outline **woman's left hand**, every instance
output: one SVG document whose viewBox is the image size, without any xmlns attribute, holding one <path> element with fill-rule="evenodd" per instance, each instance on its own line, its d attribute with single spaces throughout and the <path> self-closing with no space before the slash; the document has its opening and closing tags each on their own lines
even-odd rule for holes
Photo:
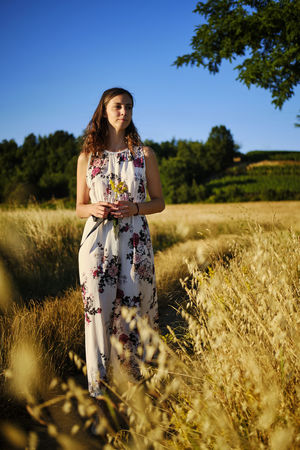
<svg viewBox="0 0 300 450">
<path fill-rule="evenodd" d="M 119 201 L 114 203 L 114 206 L 118 209 L 112 210 L 111 211 L 111 215 L 116 218 L 130 217 L 134 215 L 138 212 L 137 204 L 130 201 Z"/>
</svg>

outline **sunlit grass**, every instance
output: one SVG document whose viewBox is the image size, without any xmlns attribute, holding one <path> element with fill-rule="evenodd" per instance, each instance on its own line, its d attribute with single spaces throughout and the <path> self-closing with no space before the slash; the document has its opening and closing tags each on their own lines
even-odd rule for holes
<svg viewBox="0 0 300 450">
<path fill-rule="evenodd" d="M 254 222 L 258 223 L 265 229 L 269 229 L 274 226 L 282 228 L 286 228 L 292 226 L 295 231 L 300 231 L 300 201 L 283 201 L 281 202 L 257 202 L 237 203 L 215 204 L 198 204 L 168 205 L 166 209 L 159 215 L 147 216 L 151 226 L 154 224 L 167 230 L 173 230 L 173 227 L 184 230 L 184 237 L 190 239 L 195 237 L 195 233 L 202 233 L 206 236 L 214 236 L 226 233 L 243 233 L 248 228 L 248 224 Z"/>
<path fill-rule="evenodd" d="M 299 310 L 300 286 L 300 254 L 299 237 L 290 227 L 300 233 L 299 202 L 285 202 L 281 204 L 225 205 L 185 205 L 169 208 L 160 216 L 148 216 L 154 243 L 168 239 L 163 251 L 156 251 L 155 258 L 162 333 L 158 335 L 143 322 L 138 321 L 141 338 L 141 353 L 147 356 L 142 368 L 144 379 L 138 383 L 128 384 L 125 373 L 111 380 L 107 392 L 97 404 L 89 396 L 85 388 L 83 313 L 80 289 L 76 285 L 58 296 L 50 297 L 46 295 L 43 301 L 16 304 L 13 300 L 22 297 L 22 284 L 18 286 L 18 296 L 14 288 L 14 275 L 3 257 L 0 275 L 2 282 L 0 297 L 3 313 L 0 317 L 0 349 L 2 404 L 5 412 L 7 400 L 13 396 L 31 407 L 30 414 L 46 426 L 42 439 L 65 448 L 148 449 L 175 448 L 232 449 L 296 449 L 300 443 L 299 424 L 300 417 L 299 364 L 300 337 Z M 1 216 L 1 248 L 10 249 L 16 261 L 27 261 L 24 270 L 29 272 L 48 261 L 47 272 L 65 259 L 76 271 L 78 244 L 83 224 L 71 211 L 27 211 L 10 211 Z M 0 430 L 9 442 L 28 448 L 40 448 L 41 430 L 31 422 L 31 431 L 7 421 L 2 423 Z M 124 315 L 130 323 L 134 318 L 124 310 Z M 93 436 L 89 430 L 91 425 L 98 436 Z M 181 312 L 176 314 L 170 305 L 174 306 Z M 176 329 L 179 319 L 181 332 Z"/>
</svg>

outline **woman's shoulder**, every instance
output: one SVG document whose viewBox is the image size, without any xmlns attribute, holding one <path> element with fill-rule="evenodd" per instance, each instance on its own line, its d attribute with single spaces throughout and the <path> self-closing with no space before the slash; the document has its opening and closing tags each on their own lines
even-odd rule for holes
<svg viewBox="0 0 300 450">
<path fill-rule="evenodd" d="M 79 154 L 78 158 L 78 162 L 83 164 L 88 162 L 90 155 L 90 153 L 87 153 L 83 151 Z"/>
<path fill-rule="evenodd" d="M 148 170 L 152 171 L 152 170 L 157 168 L 158 166 L 158 164 L 156 156 L 154 150 L 149 146 L 143 146 L 142 149 L 146 166 L 146 170 Z"/>
<path fill-rule="evenodd" d="M 91 157 L 91 153 L 81 152 L 78 157 L 78 166 L 83 168 L 86 169 L 89 163 Z"/>
<path fill-rule="evenodd" d="M 144 146 L 142 147 L 143 151 L 143 152 L 146 158 L 155 158 L 155 153 L 153 149 L 149 146 Z"/>
<path fill-rule="evenodd" d="M 91 153 L 87 153 L 82 151 L 79 155 L 77 160 L 77 164 L 78 170 L 82 173 L 86 173 L 89 164 L 89 160 Z"/>
</svg>

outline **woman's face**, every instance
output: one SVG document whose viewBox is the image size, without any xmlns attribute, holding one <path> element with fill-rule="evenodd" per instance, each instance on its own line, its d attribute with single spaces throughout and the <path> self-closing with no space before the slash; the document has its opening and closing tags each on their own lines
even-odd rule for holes
<svg viewBox="0 0 300 450">
<path fill-rule="evenodd" d="M 121 94 L 114 97 L 107 103 L 106 107 L 106 111 L 104 115 L 107 119 L 110 125 L 117 131 L 127 128 L 131 121 L 132 117 L 132 102 L 130 97 L 126 94 Z"/>
</svg>

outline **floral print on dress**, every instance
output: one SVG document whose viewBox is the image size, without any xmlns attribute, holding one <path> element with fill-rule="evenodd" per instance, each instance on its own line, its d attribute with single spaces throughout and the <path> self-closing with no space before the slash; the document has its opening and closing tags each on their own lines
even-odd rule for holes
<svg viewBox="0 0 300 450">
<path fill-rule="evenodd" d="M 124 306 L 128 308 L 136 308 L 138 310 L 142 300 L 142 293 L 132 297 L 126 296 L 122 290 L 118 289 L 117 292 L 117 296 L 113 304 L 113 310 L 111 320 L 110 332 L 117 338 L 118 342 L 122 344 L 122 351 L 117 357 L 122 366 L 126 368 L 127 372 L 136 379 L 140 378 L 139 366 L 138 362 L 139 358 L 137 350 L 140 341 L 137 326 L 130 330 L 127 323 L 122 318 L 121 310 Z M 129 351 L 130 358 L 126 357 L 126 350 Z M 131 318 L 134 319 L 135 315 Z"/>
<path fill-rule="evenodd" d="M 98 278 L 98 289 L 99 293 L 103 293 L 106 286 L 114 286 L 117 282 L 117 278 L 120 268 L 119 256 L 113 255 L 110 259 L 106 258 L 104 265 L 102 260 L 92 272 L 93 278 Z"/>
<path fill-rule="evenodd" d="M 135 158 L 133 162 L 134 166 L 135 167 L 144 168 L 144 158 L 142 157 L 139 157 Z"/>
<path fill-rule="evenodd" d="M 92 166 L 90 166 L 91 170 L 90 176 L 92 180 L 94 178 L 101 173 L 102 166 L 103 167 L 104 167 L 106 163 L 106 158 L 104 158 L 95 157 L 92 162 Z"/>
<path fill-rule="evenodd" d="M 87 290 L 86 283 L 82 283 L 81 288 L 84 304 L 84 309 L 85 319 L 89 324 L 91 321 L 90 316 L 96 314 L 101 313 L 102 309 L 99 307 L 95 308 L 93 303 L 93 299 L 90 295 L 89 297 Z"/>
<path fill-rule="evenodd" d="M 122 307 L 132 309 L 133 317 L 147 317 L 148 323 L 158 331 L 158 311 L 153 252 L 147 219 L 145 216 L 138 215 L 118 220 L 117 230 L 112 220 L 105 220 L 89 237 L 88 234 L 94 224 L 92 217 L 87 220 L 82 237 L 82 244 L 79 254 L 79 271 L 85 318 L 85 339 L 88 385 L 91 396 L 101 395 L 101 381 L 118 371 L 114 372 L 115 364 L 119 363 L 132 376 L 138 380 L 141 375 L 139 369 L 141 358 L 137 352 L 140 340 L 137 328 L 131 329 L 121 314 Z M 135 147 L 133 156 L 128 149 L 116 153 L 105 151 L 100 155 L 90 156 L 86 176 L 91 202 L 126 200 L 136 202 L 146 202 L 146 171 L 143 147 Z M 116 353 L 110 339 L 115 338 L 122 348 L 121 353 Z M 124 357 L 129 353 L 130 357 Z"/>
<path fill-rule="evenodd" d="M 145 187 L 144 182 L 141 178 L 141 180 L 139 180 L 138 193 L 142 195 L 146 194 L 145 193 Z"/>
<path fill-rule="evenodd" d="M 128 246 L 131 251 L 127 253 L 126 257 L 130 262 L 132 266 L 132 270 L 136 273 L 141 280 L 144 280 L 152 284 L 154 275 L 154 265 L 151 259 L 152 247 L 151 240 L 149 235 L 143 228 L 137 233 L 133 233 L 133 234 L 129 241 Z"/>
</svg>

